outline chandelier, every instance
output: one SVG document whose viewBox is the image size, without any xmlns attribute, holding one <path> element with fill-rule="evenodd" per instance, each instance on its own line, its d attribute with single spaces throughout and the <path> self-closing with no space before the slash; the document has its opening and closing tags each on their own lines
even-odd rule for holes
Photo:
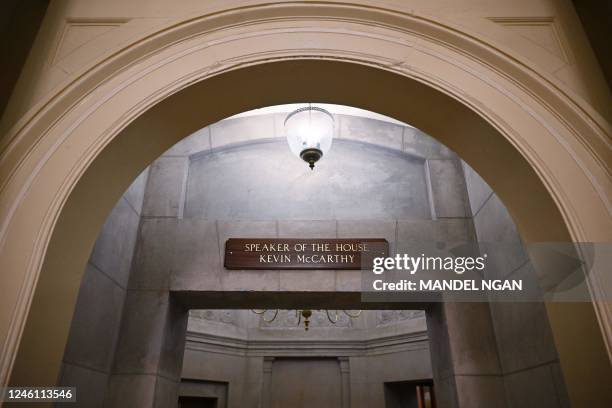
<svg viewBox="0 0 612 408">
<path fill-rule="evenodd" d="M 332 114 L 325 109 L 308 104 L 308 106 L 297 109 L 290 113 L 286 118 L 284 122 L 286 135 L 290 149 L 297 156 L 309 164 L 309 167 L 313 170 L 316 162 L 320 160 L 329 150 L 331 146 L 334 128 L 334 120 Z"/>
<path fill-rule="evenodd" d="M 302 310 L 295 310 L 296 317 L 298 320 L 296 326 L 300 326 L 303 318 L 304 323 L 304 327 L 305 331 L 308 331 L 310 326 L 310 319 L 312 315 L 312 309 L 304 309 Z M 266 318 L 266 314 L 270 309 L 252 309 L 252 312 L 256 314 L 261 316 L 264 322 L 269 323 L 273 322 L 277 317 L 280 309 L 275 309 L 273 314 L 271 318 Z M 330 310 L 325 310 L 326 315 L 330 323 L 335 325 L 339 322 L 340 314 L 338 310 L 332 311 L 335 312 L 333 318 Z M 341 311 L 351 319 L 357 318 L 361 315 L 362 311 L 358 310 L 355 314 L 350 313 L 346 310 Z"/>
</svg>

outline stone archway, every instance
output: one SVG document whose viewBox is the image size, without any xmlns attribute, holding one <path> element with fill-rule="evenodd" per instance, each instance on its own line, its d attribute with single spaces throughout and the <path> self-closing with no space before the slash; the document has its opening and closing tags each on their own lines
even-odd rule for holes
<svg viewBox="0 0 612 408">
<path fill-rule="evenodd" d="M 71 84 L 28 113 L 8 134 L 0 162 L 2 173 L 2 256 L 1 261 L 3 294 L 1 324 L 3 336 L 2 377 L 6 383 L 16 358 L 12 376 L 16 383 L 35 361 L 38 383 L 52 383 L 56 377 L 81 273 L 101 222 L 128 182 L 157 155 L 191 131 L 234 113 L 261 106 L 308 99 L 358 106 L 415 124 L 455 150 L 484 176 L 510 209 L 525 240 L 610 241 L 609 125 L 583 101 L 565 96 L 555 84 L 499 50 L 464 33 L 416 16 L 362 6 L 312 5 L 258 6 L 240 10 L 240 20 L 252 23 L 236 25 L 236 9 L 167 27 L 81 73 Z M 591 304 L 548 307 L 571 398 L 577 404 L 603 392 L 595 379 L 607 370 L 605 341 L 609 336 L 609 309 L 605 302 L 597 307 L 602 336 Z M 575 337 L 592 339 L 588 353 L 576 353 L 572 347 Z M 595 299 L 602 299 L 596 279 L 592 284 Z M 45 337 L 46 348 L 38 347 L 40 337 Z M 332 28 L 327 17 L 337 17 Z M 55 315 L 52 325 L 44 316 Z M 301 48 L 294 48 L 299 37 Z"/>
</svg>

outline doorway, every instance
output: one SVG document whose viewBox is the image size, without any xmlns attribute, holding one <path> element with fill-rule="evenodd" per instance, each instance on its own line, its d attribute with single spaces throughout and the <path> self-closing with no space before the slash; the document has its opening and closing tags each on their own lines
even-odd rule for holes
<svg viewBox="0 0 612 408">
<path fill-rule="evenodd" d="M 436 408 L 433 382 L 429 381 L 396 381 L 385 383 L 385 408 Z"/>
<path fill-rule="evenodd" d="M 178 403 L 178 408 L 223 408 L 219 407 L 217 398 L 207 397 L 190 397 L 180 396 Z"/>
</svg>

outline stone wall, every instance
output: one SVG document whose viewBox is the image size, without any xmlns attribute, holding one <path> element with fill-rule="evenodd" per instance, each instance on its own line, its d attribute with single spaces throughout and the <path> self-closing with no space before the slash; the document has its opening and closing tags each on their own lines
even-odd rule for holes
<svg viewBox="0 0 612 408">
<path fill-rule="evenodd" d="M 315 323 L 308 332 L 286 320 L 272 327 L 263 323 L 260 317 L 247 310 L 229 311 L 206 311 L 193 311 L 189 326 L 182 375 L 185 382 L 192 383 L 196 381 L 205 386 L 210 383 L 223 383 L 228 385 L 227 407 L 273 406 L 283 400 L 286 406 L 302 406 L 304 394 L 315 400 L 318 390 L 330 394 L 318 406 L 351 407 L 385 407 L 384 383 L 394 381 L 425 380 L 432 377 L 424 316 L 423 312 L 401 311 L 365 311 L 353 324 L 337 327 Z M 302 375 L 302 382 L 289 381 L 284 377 Z M 333 399 L 341 396 L 342 404 L 329 405 Z M 319 363 L 323 371 L 313 377 Z"/>
<path fill-rule="evenodd" d="M 102 406 L 113 364 L 130 273 L 134 247 L 136 242 L 148 170 L 138 177 L 118 202 L 106 221 L 95 244 L 83 278 L 72 322 L 69 339 L 65 350 L 59 383 L 78 387 L 78 399 L 80 406 Z"/>
<path fill-rule="evenodd" d="M 323 312 L 315 311 L 308 333 L 292 319 L 293 313 L 281 310 L 275 322 L 267 323 L 259 316 L 248 310 L 193 310 L 190 316 L 182 377 L 187 383 L 197 379 L 203 388 L 208 383 L 224 383 L 228 385 L 227 407 L 257 407 L 264 401 L 274 404 L 288 395 L 295 395 L 296 399 L 286 406 L 301 406 L 298 397 L 304 385 L 313 393 L 318 389 L 307 374 L 313 361 L 323 361 L 334 366 L 341 381 L 336 391 L 342 391 L 345 405 L 338 404 L 333 406 L 370 407 L 384 407 L 384 383 L 392 381 L 422 380 L 432 378 L 424 313 L 420 311 L 386 310 L 364 310 L 360 317 L 337 326 L 329 324 Z M 283 369 L 290 369 L 292 375 L 301 374 L 305 376 L 302 384 L 273 383 Z M 279 396 L 272 391 L 279 387 L 285 387 Z M 269 390 L 263 386 L 268 382 L 272 383 Z"/>
<path fill-rule="evenodd" d="M 443 240 L 474 240 L 474 234 L 459 160 L 449 151 L 415 129 L 363 118 L 336 117 L 337 132 L 332 151 L 311 172 L 302 161 L 290 154 L 283 135 L 278 130 L 279 115 L 229 119 L 203 130 L 171 149 L 153 164 L 144 203 L 142 225 L 134 259 L 130 288 L 136 290 L 259 292 L 360 292 L 360 274 L 356 271 L 229 271 L 222 268 L 224 243 L 227 238 L 243 236 L 272 237 L 385 237 L 394 251 L 405 243 L 420 239 Z M 330 358 L 345 370 L 348 397 L 354 406 L 384 406 L 384 381 L 431 379 L 431 373 L 423 313 L 403 331 L 390 323 L 398 319 L 373 311 L 388 321 L 383 339 L 373 343 L 371 328 L 362 327 L 368 315 L 351 323 L 351 327 L 317 327 L 316 316 L 313 331 L 307 333 L 279 321 L 250 328 L 238 312 L 226 310 L 205 312 L 209 319 L 190 319 L 182 376 L 186 379 L 227 383 L 229 407 L 273 404 L 277 397 L 266 391 L 268 384 L 274 389 L 276 361 L 295 366 L 303 358 Z M 218 334 L 220 325 L 233 327 Z M 419 335 L 418 342 L 406 336 Z"/>
<path fill-rule="evenodd" d="M 253 290 L 359 291 L 360 277 L 351 271 L 311 271 L 307 273 L 287 271 L 227 271 L 221 266 L 225 240 L 230 237 L 310 237 L 333 238 L 366 237 L 387 238 L 393 252 L 397 241 L 424 240 L 474 240 L 468 200 L 459 159 L 446 148 L 416 129 L 378 120 L 336 114 L 336 138 L 329 155 L 320 161 L 313 172 L 303 162 L 290 153 L 281 126 L 283 115 L 270 114 L 228 119 L 197 132 L 172 148 L 152 164 L 144 201 L 142 223 L 130 283 L 133 289 L 208 290 L 242 291 Z"/>
<path fill-rule="evenodd" d="M 526 302 L 491 302 L 489 306 L 499 358 L 499 368 L 496 376 L 503 379 L 509 408 L 536 407 L 568 407 L 569 402 L 544 303 Z M 501 202 L 486 183 L 467 164 L 463 163 L 476 234 L 479 242 L 503 244 L 505 251 L 498 251 L 489 259 L 488 278 L 497 279 L 526 279 L 534 275 L 533 267 L 510 215 Z"/>
</svg>

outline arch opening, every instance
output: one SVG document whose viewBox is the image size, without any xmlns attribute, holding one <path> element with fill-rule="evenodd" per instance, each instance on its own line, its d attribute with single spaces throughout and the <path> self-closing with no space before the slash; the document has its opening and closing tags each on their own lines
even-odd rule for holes
<svg viewBox="0 0 612 408">
<path fill-rule="evenodd" d="M 203 126 L 241 111 L 275 104 L 296 102 L 306 99 L 361 107 L 390 116 L 419 127 L 456 151 L 485 178 L 507 205 L 525 239 L 537 241 L 570 241 L 572 234 L 550 191 L 532 166 L 500 132 L 484 118 L 462 102 L 421 82 L 382 69 L 352 63 L 317 59 L 273 62 L 246 67 L 221 74 L 192 85 L 172 95 L 153 106 L 128 125 L 98 154 L 74 187 L 57 220 L 45 257 L 28 321 L 25 328 L 13 377 L 17 379 L 25 373 L 20 362 L 38 356 L 42 361 L 57 360 L 58 354 L 43 356 L 37 349 L 36 333 L 45 332 L 45 322 L 36 314 L 54 309 L 64 317 L 72 310 L 79 279 L 74 279 L 82 270 L 98 230 L 110 208 L 135 175 L 153 159 L 179 139 Z M 51 348 L 59 350 L 64 342 L 69 322 L 64 321 L 58 331 L 63 333 L 49 339 Z M 40 373 L 41 379 L 53 377 L 57 364 L 49 364 L 50 370 Z M 56 293 L 65 293 L 60 303 L 55 301 Z M 239 90 L 240 99 L 227 89 Z M 529 201 L 515 194 L 519 190 Z M 214 105 L 206 101 L 215 98 Z"/>
<path fill-rule="evenodd" d="M 497 235 L 514 231 L 511 222 L 497 197 L 468 197 L 468 177 L 473 185 L 475 173 L 458 160 L 457 155 L 418 130 L 403 124 L 339 115 L 333 110 L 339 124 L 331 155 L 312 173 L 290 153 L 282 131 L 277 125 L 284 115 L 238 115 L 201 129 L 169 149 L 153 163 L 142 181 L 142 174 L 113 211 L 112 218 L 124 220 L 122 213 L 137 213 L 140 226 L 129 280 L 114 277 L 129 289 L 123 319 L 140 328 L 142 315 L 159 299 L 136 295 L 139 291 L 168 290 L 187 308 L 278 307 L 323 307 L 332 301 L 347 307 L 428 309 L 433 321 L 446 319 L 439 309 L 425 303 L 360 303 L 358 290 L 345 275 L 326 270 L 315 273 L 266 271 L 252 273 L 219 269 L 218 249 L 226 237 L 249 236 L 343 237 L 360 232 L 365 237 L 386 237 L 395 253 L 409 250 L 411 240 L 491 240 L 491 229 Z M 300 335 L 286 318 L 269 324 L 253 321 L 248 312 L 208 310 L 194 313 L 189 325 L 186 360 L 182 376 L 203 381 L 220 381 L 216 369 L 202 371 L 196 362 L 211 359 L 219 370 L 227 370 L 224 359 L 206 354 L 211 337 L 230 343 L 240 335 L 246 352 L 252 348 L 266 354 L 272 370 L 275 353 L 259 350 L 261 336 L 294 357 L 307 357 L 305 349 L 291 349 L 304 340 L 322 347 L 330 347 L 345 334 L 358 343 L 362 334 L 385 341 L 392 322 L 397 346 L 422 349 L 407 356 L 398 353 L 396 360 L 417 359 L 419 366 L 398 365 L 395 375 L 404 380 L 431 379 L 431 370 L 423 349 L 427 345 L 423 316 L 406 311 L 366 312 L 364 320 L 340 327 L 341 333 L 314 321 L 312 332 Z M 64 358 L 63 385 L 84 377 L 82 368 L 92 365 L 86 356 L 104 354 L 83 352 L 96 336 L 85 321 L 99 321 L 90 314 L 101 307 L 86 306 L 91 297 L 81 294 Z M 135 374 L 140 368 L 130 355 L 145 355 L 150 340 L 134 334 L 150 330 L 127 331 L 124 323 L 111 377 L 110 401 L 121 381 L 122 370 Z M 125 227 L 109 219 L 89 261 L 84 281 L 95 281 L 94 275 L 117 274 L 108 260 L 113 243 L 124 239 Z M 537 347 L 556 361 L 542 304 L 531 308 L 515 307 L 513 312 L 530 319 L 530 330 L 542 332 Z M 500 332 L 507 347 L 513 336 L 521 336 L 503 316 L 510 308 L 496 305 L 494 325 L 468 329 L 464 321 L 461 331 L 483 333 Z M 430 341 L 436 356 L 450 354 L 440 342 L 444 329 L 433 324 Z M 329 358 L 340 358 L 351 371 L 351 352 L 327 351 Z M 471 340 L 480 350 L 497 349 L 497 344 Z M 514 265 L 508 272 L 524 270 L 521 259 L 504 259 Z M 489 311 L 470 307 L 469 313 L 488 317 Z M 443 385 L 437 391 L 441 400 L 449 402 Z M 80 290 L 91 294 L 91 284 L 83 282 Z M 236 387 L 240 373 L 230 380 L 230 390 Z M 507 353 L 498 357 L 507 364 L 513 364 Z M 316 336 L 324 329 L 329 345 Z M 290 330 L 280 339 L 273 334 Z M 141 191 L 142 199 L 135 198 L 134 190 Z M 457 332 L 448 334 L 457 342 Z M 233 390 L 233 401 L 241 399 Z M 370 407 L 380 403 L 373 397 Z M 451 362 L 437 361 L 437 367 Z M 315 312 L 313 319 L 325 317 Z M 165 270 L 173 271 L 165 279 Z"/>
</svg>

